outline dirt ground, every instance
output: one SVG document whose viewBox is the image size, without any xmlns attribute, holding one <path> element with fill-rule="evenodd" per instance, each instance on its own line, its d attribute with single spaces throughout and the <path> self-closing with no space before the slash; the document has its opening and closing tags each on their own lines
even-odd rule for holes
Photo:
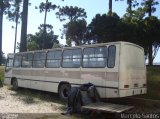
<svg viewBox="0 0 160 119">
<path fill-rule="evenodd" d="M 63 105 L 57 103 L 44 101 L 39 99 L 38 98 L 31 102 L 32 98 L 31 99 L 28 97 L 22 96 L 18 94 L 17 93 L 17 92 L 12 90 L 7 86 L 2 86 L 4 87 L 0 88 L 0 104 L 1 108 L 0 109 L 0 113 L 61 113 L 62 111 L 62 109 L 61 109 Z"/>
<path fill-rule="evenodd" d="M 0 119 L 2 118 L 7 119 L 91 119 L 89 118 L 96 119 L 109 119 L 115 117 L 113 118 L 119 119 L 119 118 L 106 114 L 96 114 L 92 113 L 88 114 L 75 114 L 71 116 L 65 116 L 60 113 L 65 112 L 66 108 L 66 104 L 61 102 L 58 97 L 57 95 L 53 95 L 53 93 L 49 93 L 40 91 L 25 89 L 20 89 L 17 91 L 11 90 L 13 89 L 9 86 L 4 85 L 6 86 L 0 87 Z M 122 103 L 120 104 L 127 104 L 135 106 L 133 110 L 131 110 L 126 113 L 136 113 L 134 114 L 151 113 L 160 114 L 160 102 L 159 105 L 157 103 L 151 103 L 139 101 L 134 100 L 134 101 L 129 100 L 131 101 L 120 100 L 117 101 Z"/>
<path fill-rule="evenodd" d="M 89 118 L 84 116 L 86 115 L 80 115 L 82 114 L 76 115 L 76 114 L 71 116 L 67 115 L 62 115 L 61 113 L 66 111 L 66 103 L 60 101 L 57 95 L 56 95 L 52 93 L 44 92 L 33 90 L 25 89 L 21 88 L 15 92 L 10 86 L 6 85 L 2 87 L 0 87 L 0 119 L 2 118 L 3 119 L 87 119 Z"/>
</svg>

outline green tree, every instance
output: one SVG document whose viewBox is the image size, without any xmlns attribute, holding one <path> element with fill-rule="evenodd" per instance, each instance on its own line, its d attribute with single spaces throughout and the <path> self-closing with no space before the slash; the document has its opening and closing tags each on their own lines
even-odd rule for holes
<svg viewBox="0 0 160 119">
<path fill-rule="evenodd" d="M 2 63 L 2 36 L 3 30 L 2 32 L 3 25 L 2 27 L 3 23 L 3 14 L 6 14 L 10 7 L 10 5 L 9 0 L 0 0 L 0 66 Z"/>
<path fill-rule="evenodd" d="M 157 17 L 152 16 L 150 17 L 145 18 L 144 23 L 145 27 L 144 28 L 145 34 L 144 38 L 146 46 L 146 48 L 147 56 L 150 58 L 152 59 L 148 59 L 149 61 L 149 65 L 153 65 L 153 61 L 157 53 L 160 46 L 160 29 L 159 31 L 160 27 L 160 20 L 157 19 Z M 152 50 L 151 48 L 152 45 Z M 150 55 L 152 56 L 149 56 Z"/>
<path fill-rule="evenodd" d="M 45 33 L 46 35 L 45 31 L 46 33 L 46 27 L 44 26 L 46 26 L 47 12 L 51 12 L 49 11 L 54 10 L 58 7 L 54 4 L 51 3 L 53 2 L 48 2 L 48 0 L 46 0 L 45 4 L 44 2 L 40 3 L 39 7 L 40 13 L 45 12 L 44 21 L 44 25 L 43 29 L 44 27 L 43 33 L 44 31 L 44 36 L 43 40 L 44 38 L 43 45 L 43 49 L 45 49 L 44 46 L 45 48 L 45 43 L 47 39 L 46 38 Z M 36 8 L 37 8 L 37 7 L 36 6 Z"/>
<path fill-rule="evenodd" d="M 127 0 L 128 8 L 127 7 L 127 12 L 131 14 L 132 16 L 132 10 L 133 12 L 132 7 L 134 7 L 134 8 L 139 5 L 138 1 L 136 0 Z"/>
<path fill-rule="evenodd" d="M 28 14 L 28 6 L 29 2 L 28 1 L 30 0 L 23 0 L 23 5 L 22 20 L 21 33 L 20 48 L 20 52 L 26 51 L 27 49 L 27 28 Z"/>
<path fill-rule="evenodd" d="M 44 21 L 44 25 L 46 24 L 47 12 L 50 12 L 51 10 L 55 10 L 57 6 L 54 4 L 51 3 L 53 2 L 48 2 L 48 0 L 46 0 L 45 4 L 44 2 L 40 3 L 39 7 L 40 13 L 45 12 Z M 45 31 L 45 27 L 44 26 L 44 31 Z M 37 7 L 36 6 L 36 8 L 37 8 Z"/>
<path fill-rule="evenodd" d="M 83 19 L 84 20 L 79 20 L 67 23 L 64 27 L 66 28 L 65 33 L 66 31 L 66 39 L 71 39 L 69 40 L 67 40 L 67 44 L 71 44 L 71 42 L 69 41 L 74 41 L 76 46 L 82 45 L 83 44 L 83 40 L 85 39 L 86 26 L 87 24 L 85 20 Z"/>
<path fill-rule="evenodd" d="M 131 12 L 132 10 L 132 1 L 134 0 L 127 0 L 128 7 L 128 11 Z"/>
<path fill-rule="evenodd" d="M 58 19 L 59 17 L 60 21 L 64 21 L 68 20 L 68 22 L 64 25 L 64 29 L 65 29 L 63 33 L 65 34 L 66 38 L 66 42 L 68 46 L 71 46 L 71 42 L 74 40 L 70 38 L 74 38 L 71 36 L 71 32 L 70 27 L 74 27 L 73 26 L 75 27 L 79 25 L 76 24 L 79 24 L 80 25 L 82 22 L 78 20 L 82 20 L 84 24 L 84 20 L 83 19 L 87 17 L 86 14 L 85 9 L 71 6 L 70 7 L 66 6 L 58 9 L 60 10 L 57 12 L 56 13 Z M 76 43 L 78 43 L 77 40 Z M 85 27 L 80 27 L 83 28 Z M 76 22 L 77 21 L 79 22 Z M 75 35 L 75 32 L 74 33 Z"/>
<path fill-rule="evenodd" d="M 43 41 L 42 43 L 44 36 L 43 38 L 44 32 L 43 33 L 44 28 L 44 24 L 41 24 L 39 28 L 38 26 L 39 31 L 34 34 L 36 35 L 28 34 L 27 39 L 27 48 L 29 51 L 32 50 L 42 50 L 43 48 Z M 53 28 L 53 26 L 48 24 L 46 24 L 46 33 L 45 31 L 46 41 L 44 47 L 46 49 L 51 49 L 56 42 L 58 45 L 59 41 L 57 40 L 58 36 L 56 35 L 54 35 Z"/>
<path fill-rule="evenodd" d="M 112 14 L 114 15 L 110 16 L 105 14 L 102 15 L 98 14 L 93 18 L 91 22 L 88 26 L 88 30 L 87 28 L 89 34 L 90 34 L 88 39 L 92 40 L 89 42 L 96 43 L 101 43 L 113 41 L 119 40 L 117 38 L 118 32 L 118 28 L 119 30 L 118 26 L 120 19 L 118 15 L 114 13 Z"/>
<path fill-rule="evenodd" d="M 152 35 L 149 33 L 151 32 L 157 35 L 157 33 L 156 28 L 157 30 L 158 24 L 158 20 L 156 20 L 152 18 L 145 18 L 145 13 L 147 13 L 149 17 L 151 17 L 153 12 L 155 12 L 156 8 L 154 7 L 159 3 L 155 0 L 143 0 L 142 4 L 141 2 L 142 7 L 139 7 L 135 10 L 131 10 L 130 13 L 127 9 L 127 13 L 124 15 L 123 20 L 125 23 L 132 24 L 133 27 L 135 27 L 134 32 L 136 36 L 136 40 L 134 40 L 134 42 L 140 45 L 145 48 L 145 53 L 148 57 L 149 61 L 149 65 L 151 65 L 153 64 L 153 60 L 156 55 L 159 48 L 158 39 L 156 38 Z M 138 6 L 138 4 L 136 0 L 132 0 L 132 5 L 133 7 Z M 149 29 L 151 29 L 150 25 L 151 27 L 152 25 L 152 30 Z M 157 27 L 155 25 L 153 24 L 157 24 Z M 153 30 L 153 28 L 154 28 L 156 29 Z M 150 39 L 150 40 L 148 39 L 149 37 Z M 156 23 L 151 23 L 154 22 Z M 142 30 L 139 30 L 140 29 Z"/>
<path fill-rule="evenodd" d="M 39 50 L 39 47 L 37 43 L 36 42 L 37 38 L 36 35 L 28 34 L 27 37 L 27 50 L 30 51 Z"/>
<path fill-rule="evenodd" d="M 52 46 L 53 50 L 55 48 L 62 48 L 64 46 L 62 44 L 58 43 L 54 43 L 53 48 Z"/>
<path fill-rule="evenodd" d="M 87 17 L 86 14 L 85 9 L 71 6 L 69 7 L 70 6 L 66 6 L 58 9 L 60 10 L 57 12 L 56 13 L 58 19 L 59 17 L 60 21 L 63 21 L 69 19 L 69 22 L 76 21 L 78 19 L 82 19 Z"/>
<path fill-rule="evenodd" d="M 143 0 L 142 4 L 144 7 L 145 12 L 147 13 L 150 18 L 152 16 L 152 12 L 153 14 L 156 10 L 155 5 L 158 5 L 159 4 L 157 0 Z M 152 56 L 153 52 L 153 42 L 151 43 L 150 44 L 148 52 L 148 58 L 149 62 L 148 63 L 149 65 L 153 65 L 153 54 Z"/>
<path fill-rule="evenodd" d="M 21 21 L 19 21 L 21 17 L 20 6 L 22 2 L 22 0 L 13 0 L 11 4 L 12 4 L 11 7 L 11 8 L 8 12 L 8 19 L 11 21 L 15 22 L 15 35 L 14 50 L 14 54 L 16 50 L 16 45 L 17 41 L 16 43 L 17 39 L 17 35 L 18 23 Z"/>
<path fill-rule="evenodd" d="M 152 12 L 153 14 L 156 10 L 155 5 L 158 5 L 160 3 L 156 0 L 143 0 L 143 2 L 141 3 L 144 7 L 145 12 L 147 13 L 149 17 L 152 16 Z"/>
<path fill-rule="evenodd" d="M 135 23 L 139 22 L 143 20 L 145 16 L 145 13 L 142 7 L 141 7 L 137 8 L 137 9 L 132 11 L 132 15 L 129 13 L 125 13 L 122 19 L 124 21 L 128 23 Z"/>
</svg>

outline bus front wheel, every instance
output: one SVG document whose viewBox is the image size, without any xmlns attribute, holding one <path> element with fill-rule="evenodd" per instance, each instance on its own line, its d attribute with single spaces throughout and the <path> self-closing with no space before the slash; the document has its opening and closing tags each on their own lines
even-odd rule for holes
<svg viewBox="0 0 160 119">
<path fill-rule="evenodd" d="M 18 83 L 17 79 L 13 79 L 12 85 L 14 90 L 17 90 L 18 88 Z"/>
<path fill-rule="evenodd" d="M 67 101 L 68 95 L 68 93 L 71 88 L 72 87 L 68 84 L 63 84 L 61 85 L 60 85 L 58 93 L 61 100 L 63 101 Z"/>
</svg>

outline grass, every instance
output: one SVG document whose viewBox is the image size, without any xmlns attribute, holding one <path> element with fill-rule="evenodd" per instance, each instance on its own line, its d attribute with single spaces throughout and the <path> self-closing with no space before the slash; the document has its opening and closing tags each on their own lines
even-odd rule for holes
<svg viewBox="0 0 160 119">
<path fill-rule="evenodd" d="M 150 99 L 160 100 L 160 92 L 159 94 L 160 88 L 160 67 L 147 67 L 147 94 L 143 95 L 136 96 L 139 97 Z"/>
<path fill-rule="evenodd" d="M 0 87 L 4 86 L 3 85 L 4 77 L 4 67 L 0 66 Z"/>
</svg>

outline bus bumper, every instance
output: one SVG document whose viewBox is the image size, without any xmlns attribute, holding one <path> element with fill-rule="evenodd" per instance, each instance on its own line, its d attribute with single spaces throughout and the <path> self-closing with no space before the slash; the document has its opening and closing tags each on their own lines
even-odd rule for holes
<svg viewBox="0 0 160 119">
<path fill-rule="evenodd" d="M 120 89 L 119 92 L 119 96 L 122 97 L 131 96 L 135 95 L 146 94 L 147 92 L 147 88 L 140 88 L 136 89 Z"/>
</svg>

